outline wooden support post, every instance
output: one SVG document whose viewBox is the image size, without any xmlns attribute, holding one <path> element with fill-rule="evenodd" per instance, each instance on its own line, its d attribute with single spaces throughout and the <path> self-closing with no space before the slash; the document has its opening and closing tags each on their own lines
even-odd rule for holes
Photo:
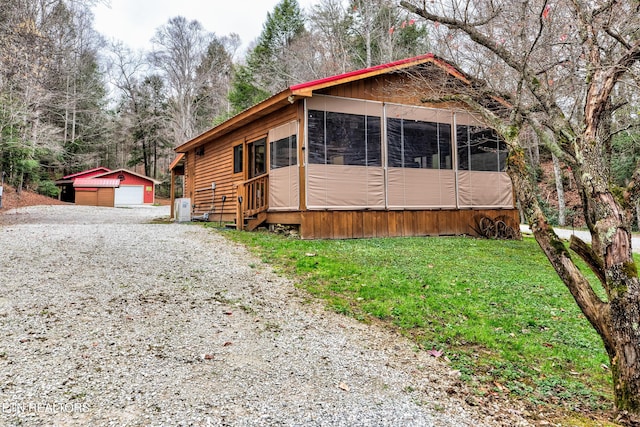
<svg viewBox="0 0 640 427">
<path fill-rule="evenodd" d="M 172 168 L 171 172 L 170 191 L 170 219 L 176 218 L 175 217 L 175 182 L 176 176 L 174 171 Z"/>
</svg>

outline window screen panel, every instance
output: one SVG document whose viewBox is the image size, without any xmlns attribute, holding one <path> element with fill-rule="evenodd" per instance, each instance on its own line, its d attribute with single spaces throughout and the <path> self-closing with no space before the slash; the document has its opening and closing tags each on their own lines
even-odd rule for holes
<svg viewBox="0 0 640 427">
<path fill-rule="evenodd" d="M 451 124 L 445 123 L 438 123 L 438 133 L 439 153 L 440 161 L 439 165 L 439 169 L 453 169 L 452 154 Z"/>
<path fill-rule="evenodd" d="M 499 139 L 498 143 L 499 165 L 499 171 L 503 172 L 506 171 L 506 163 L 508 155 L 508 147 L 504 141 L 500 139 Z"/>
<path fill-rule="evenodd" d="M 366 116 L 367 127 L 366 140 L 366 166 L 381 166 L 382 163 L 381 158 L 381 144 L 382 140 L 381 121 L 380 117 L 370 116 Z"/>
<path fill-rule="evenodd" d="M 497 146 L 498 142 L 497 137 L 494 131 L 490 129 L 477 127 L 471 127 L 469 133 L 469 143 L 470 165 L 470 170 L 477 171 L 499 171 Z"/>
<path fill-rule="evenodd" d="M 388 163 L 390 167 L 420 168 L 427 169 L 451 169 L 451 132 L 449 124 L 398 118 L 389 118 L 387 121 Z"/>
<path fill-rule="evenodd" d="M 272 170 L 284 167 L 296 165 L 297 163 L 297 139 L 295 134 L 270 143 L 270 166 Z"/>
<path fill-rule="evenodd" d="M 308 162 L 314 164 L 326 164 L 325 139 L 325 112 L 317 110 L 309 110 L 307 122 L 308 130 Z"/>
<path fill-rule="evenodd" d="M 434 164 L 434 155 L 437 163 L 438 155 L 437 125 L 436 123 L 413 120 L 403 120 L 403 126 L 404 148 L 404 167 L 417 168 L 432 169 Z"/>
<path fill-rule="evenodd" d="M 376 117 L 354 114 L 309 110 L 308 117 L 309 162 L 316 164 L 328 164 L 362 166 L 381 166 L 381 137 L 380 118 Z"/>
<path fill-rule="evenodd" d="M 477 126 L 458 125 L 456 130 L 457 134 L 458 154 L 458 170 L 483 171 L 499 172 L 505 170 L 508 151 L 506 146 L 493 129 Z"/>
<path fill-rule="evenodd" d="M 352 114 L 330 112 L 326 112 L 326 142 L 327 164 L 350 165 L 366 166 L 365 149 L 366 145 L 365 116 Z"/>
<path fill-rule="evenodd" d="M 393 167 L 403 167 L 404 163 L 403 158 L 403 146 L 402 139 L 403 141 L 402 128 L 402 119 L 396 118 L 387 118 L 387 146 L 388 166 Z"/>
<path fill-rule="evenodd" d="M 469 126 L 463 125 L 458 125 L 456 128 L 457 146 L 458 168 L 460 170 L 469 170 Z"/>
</svg>

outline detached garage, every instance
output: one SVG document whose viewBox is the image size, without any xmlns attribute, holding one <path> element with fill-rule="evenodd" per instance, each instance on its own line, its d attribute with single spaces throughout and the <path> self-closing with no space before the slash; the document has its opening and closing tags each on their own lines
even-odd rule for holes
<svg viewBox="0 0 640 427">
<path fill-rule="evenodd" d="M 110 171 L 110 169 L 102 167 L 95 168 L 67 175 L 56 181 L 54 184 L 60 188 L 59 200 L 66 202 L 75 203 L 76 192 L 73 185 L 75 180 L 81 178 L 90 178 Z"/>
<path fill-rule="evenodd" d="M 153 204 L 155 200 L 155 185 L 160 184 L 160 182 L 146 176 L 130 171 L 123 169 L 111 171 L 94 176 L 94 179 L 115 179 L 119 181 L 119 186 L 115 188 L 114 201 L 114 206 Z"/>
<path fill-rule="evenodd" d="M 118 179 L 78 178 L 74 180 L 73 185 L 75 192 L 75 203 L 79 205 L 94 206 L 113 207 L 114 205 L 115 190 L 119 187 L 120 183 Z"/>
</svg>

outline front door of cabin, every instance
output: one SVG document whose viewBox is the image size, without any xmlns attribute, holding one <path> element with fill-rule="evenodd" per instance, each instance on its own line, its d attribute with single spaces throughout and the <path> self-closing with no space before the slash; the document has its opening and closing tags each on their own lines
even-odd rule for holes
<svg viewBox="0 0 640 427">
<path fill-rule="evenodd" d="M 252 142 L 247 145 L 248 151 L 248 178 L 250 179 L 262 175 L 266 172 L 266 137 Z"/>
</svg>

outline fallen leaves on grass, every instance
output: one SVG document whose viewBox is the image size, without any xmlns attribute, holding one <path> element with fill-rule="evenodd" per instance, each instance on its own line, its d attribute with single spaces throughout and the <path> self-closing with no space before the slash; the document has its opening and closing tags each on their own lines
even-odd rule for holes
<svg viewBox="0 0 640 427">
<path fill-rule="evenodd" d="M 427 354 L 433 357 L 438 358 L 442 356 L 443 355 L 443 351 L 434 349 L 430 349 L 432 350 L 427 351 Z"/>
</svg>

